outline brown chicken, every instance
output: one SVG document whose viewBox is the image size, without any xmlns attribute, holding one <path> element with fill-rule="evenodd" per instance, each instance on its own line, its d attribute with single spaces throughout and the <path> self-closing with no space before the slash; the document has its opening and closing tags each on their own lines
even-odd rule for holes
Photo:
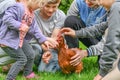
<svg viewBox="0 0 120 80">
<path fill-rule="evenodd" d="M 59 43 L 58 50 L 58 62 L 61 69 L 63 73 L 68 74 L 73 72 L 78 73 L 80 73 L 83 68 L 83 66 L 82 62 L 77 65 L 78 66 L 72 66 L 70 63 L 71 58 L 70 60 L 70 58 L 76 54 L 75 51 L 71 50 L 73 49 L 68 49 L 67 44 L 65 42 L 64 36 L 62 34 L 58 34 L 57 42 Z M 79 48 L 78 47 L 78 49 L 79 49 Z"/>
</svg>

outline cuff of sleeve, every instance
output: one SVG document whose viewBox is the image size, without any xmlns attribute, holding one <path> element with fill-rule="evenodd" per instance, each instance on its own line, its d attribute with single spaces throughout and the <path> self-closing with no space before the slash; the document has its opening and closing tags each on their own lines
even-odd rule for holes
<svg viewBox="0 0 120 80">
<path fill-rule="evenodd" d="M 81 34 L 80 30 L 76 31 L 75 30 L 76 37 L 83 37 L 81 36 L 82 32 Z"/>
<path fill-rule="evenodd" d="M 24 27 L 24 23 L 23 25 L 22 22 L 19 28 L 19 31 L 21 31 L 21 28 Z"/>
<path fill-rule="evenodd" d="M 20 26 L 21 28 L 22 23 L 20 22 L 18 22 L 14 25 L 15 29 L 19 30 Z"/>
<path fill-rule="evenodd" d="M 92 52 L 91 48 L 87 48 L 86 51 L 87 49 L 88 56 L 87 57 L 93 56 L 92 55 L 91 50 Z"/>
<path fill-rule="evenodd" d="M 47 40 L 46 36 L 45 38 L 44 36 L 43 38 L 39 40 L 40 45 L 41 44 Z"/>
</svg>

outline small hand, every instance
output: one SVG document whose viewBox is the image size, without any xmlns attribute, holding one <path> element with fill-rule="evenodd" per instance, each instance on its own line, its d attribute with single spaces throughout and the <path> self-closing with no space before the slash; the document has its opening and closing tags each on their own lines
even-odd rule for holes
<svg viewBox="0 0 120 80">
<path fill-rule="evenodd" d="M 94 77 L 94 80 L 102 80 L 102 76 L 98 74 Z"/>
<path fill-rule="evenodd" d="M 48 51 L 48 47 L 47 49 L 46 45 L 42 44 L 41 45 L 43 51 Z"/>
<path fill-rule="evenodd" d="M 54 45 L 48 41 L 45 41 L 42 45 L 44 45 L 44 48 L 45 50 L 49 50 L 49 49 L 54 47 Z M 43 46 L 42 46 L 42 47 L 43 47 Z"/>
<path fill-rule="evenodd" d="M 30 27 L 25 24 L 22 24 L 19 29 L 20 31 L 24 32 L 28 32 L 29 28 Z"/>
<path fill-rule="evenodd" d="M 70 64 L 74 66 L 78 65 L 81 61 L 83 58 L 87 56 L 87 51 L 85 50 L 81 50 L 76 48 L 72 48 L 72 51 L 73 49 L 76 53 L 77 54 L 72 57 L 71 58 Z"/>
<path fill-rule="evenodd" d="M 51 51 L 47 51 L 42 55 L 43 63 L 44 61 L 47 65 L 49 62 L 49 61 L 52 57 L 51 53 L 49 52 Z"/>
<path fill-rule="evenodd" d="M 57 44 L 58 43 L 54 43 L 54 44 L 49 41 L 45 41 L 42 45 L 41 43 L 42 50 L 43 48 L 43 51 L 47 51 L 51 48 L 55 48 Z"/>
<path fill-rule="evenodd" d="M 47 39 L 52 45 L 51 46 L 52 48 L 56 48 L 58 46 L 58 42 L 53 38 L 47 37 Z"/>
</svg>

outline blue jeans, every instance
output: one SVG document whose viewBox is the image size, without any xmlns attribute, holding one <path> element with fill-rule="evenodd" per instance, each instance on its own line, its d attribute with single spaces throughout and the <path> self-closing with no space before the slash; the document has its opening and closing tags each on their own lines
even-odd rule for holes
<svg viewBox="0 0 120 80">
<path fill-rule="evenodd" d="M 42 71 L 49 72 L 55 72 L 59 70 L 60 70 L 60 68 L 58 62 L 58 54 L 57 50 L 52 49 L 51 51 L 52 55 L 52 57 L 49 62 L 48 64 L 44 63 L 42 59 L 42 54 L 45 52 L 43 52 L 41 47 L 39 46 L 41 45 L 36 44 L 32 44 L 32 46 L 35 51 L 35 58 L 34 63 L 37 65 L 39 73 L 40 72 L 44 72 Z"/>
</svg>

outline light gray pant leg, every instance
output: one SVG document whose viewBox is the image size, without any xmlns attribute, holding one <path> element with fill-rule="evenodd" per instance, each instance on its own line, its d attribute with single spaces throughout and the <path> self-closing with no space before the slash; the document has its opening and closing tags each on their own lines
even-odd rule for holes
<svg viewBox="0 0 120 80">
<path fill-rule="evenodd" d="M 2 48 L 0 48 L 0 66 L 2 66 L 13 63 L 15 60 L 8 55 L 8 54 L 4 52 Z"/>
<path fill-rule="evenodd" d="M 0 66 L 4 66 L 15 62 L 15 60 L 9 56 L 4 56 L 0 58 Z"/>
<path fill-rule="evenodd" d="M 120 72 L 117 65 L 112 71 L 105 76 L 102 80 L 120 80 Z"/>
<path fill-rule="evenodd" d="M 113 63 L 113 67 L 112 70 L 101 80 L 120 80 L 120 71 L 118 67 L 118 66 L 120 62 L 118 61 L 120 61 L 118 56 L 118 59 Z"/>
<path fill-rule="evenodd" d="M 0 58 L 6 56 L 8 56 L 8 54 L 6 54 L 0 47 Z"/>
<path fill-rule="evenodd" d="M 41 60 L 42 55 L 43 53 L 43 51 L 40 45 L 38 44 L 31 44 L 33 49 L 35 53 L 34 64 L 38 67 Z"/>
</svg>

